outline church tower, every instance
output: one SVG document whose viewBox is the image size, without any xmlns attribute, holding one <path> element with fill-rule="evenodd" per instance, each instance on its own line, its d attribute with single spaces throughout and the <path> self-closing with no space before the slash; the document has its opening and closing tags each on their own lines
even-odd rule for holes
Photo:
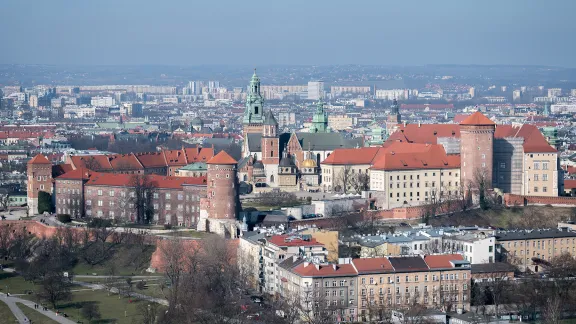
<svg viewBox="0 0 576 324">
<path fill-rule="evenodd" d="M 44 155 L 38 154 L 27 163 L 27 170 L 28 182 L 27 195 L 28 215 L 34 215 L 38 213 L 38 200 L 39 192 L 43 191 L 52 195 L 52 164 Z"/>
<path fill-rule="evenodd" d="M 320 98 L 316 106 L 316 110 L 312 120 L 312 125 L 310 129 L 311 134 L 312 133 L 327 133 L 328 131 L 328 118 L 327 114 L 324 109 L 324 104 L 322 100 L 322 98 Z"/>
<path fill-rule="evenodd" d="M 264 117 L 261 143 L 262 153 L 262 157 L 261 159 L 264 166 L 266 177 L 266 182 L 271 186 L 276 187 L 278 180 L 278 165 L 280 161 L 280 149 L 278 131 L 278 124 L 271 111 L 267 111 Z"/>
<path fill-rule="evenodd" d="M 256 74 L 256 69 L 251 79 L 248 90 L 245 110 L 243 118 L 243 125 L 244 145 L 243 152 L 245 156 L 249 152 L 248 148 L 247 133 L 261 133 L 263 130 L 264 115 L 263 110 L 264 100 L 261 94 L 261 86 L 260 79 Z"/>
<path fill-rule="evenodd" d="M 399 105 L 396 99 L 394 99 L 392 104 L 390 108 L 391 108 L 391 111 L 389 116 L 388 117 L 388 122 L 391 123 L 398 124 L 402 122 L 401 120 L 401 116 L 399 110 Z"/>
<path fill-rule="evenodd" d="M 494 133 L 495 131 L 495 123 L 478 111 L 463 120 L 460 124 L 460 131 L 461 135 L 460 142 L 461 166 L 461 182 L 465 190 L 476 187 L 478 177 L 481 176 L 488 189 L 492 187 Z"/>
</svg>

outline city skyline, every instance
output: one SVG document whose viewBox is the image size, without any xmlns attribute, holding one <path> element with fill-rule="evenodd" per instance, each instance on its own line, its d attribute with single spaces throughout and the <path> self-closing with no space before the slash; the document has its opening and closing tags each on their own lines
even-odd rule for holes
<svg viewBox="0 0 576 324">
<path fill-rule="evenodd" d="M 128 0 L 121 2 L 78 3 L 71 1 L 52 3 L 36 3 L 31 7 L 26 2 L 8 1 L 0 14 L 0 28 L 9 32 L 6 39 L 12 46 L 0 53 L 0 62 L 10 64 L 135 65 L 201 65 L 224 64 L 257 66 L 280 64 L 309 65 L 351 64 L 400 65 L 454 64 L 575 66 L 569 55 L 574 48 L 569 42 L 572 30 L 570 15 L 576 4 L 568 1 L 556 2 L 562 10 L 554 10 L 554 19 L 544 19 L 542 13 L 552 10 L 551 3 L 510 1 L 506 2 L 486 1 L 476 4 L 465 4 L 455 1 L 436 3 L 422 1 L 403 3 L 399 1 L 350 3 L 341 1 L 308 3 L 296 1 L 288 3 L 272 3 L 256 1 L 250 3 L 220 2 L 218 7 L 208 3 L 192 3 L 179 0 L 159 3 Z M 15 12 L 26 12 L 27 19 L 23 19 Z M 42 21 L 42 29 L 32 22 Z"/>
</svg>

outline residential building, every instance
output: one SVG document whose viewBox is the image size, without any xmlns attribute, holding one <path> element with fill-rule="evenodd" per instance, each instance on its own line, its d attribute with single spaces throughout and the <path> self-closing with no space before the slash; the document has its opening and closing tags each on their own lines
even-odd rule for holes
<svg viewBox="0 0 576 324">
<path fill-rule="evenodd" d="M 576 233 L 568 230 L 552 229 L 535 229 L 533 230 L 501 231 L 496 233 L 495 237 L 497 241 L 496 249 L 498 261 L 507 262 L 517 266 L 522 271 L 529 269 L 534 272 L 538 272 L 542 271 L 541 265 L 564 253 L 569 253 L 576 256 Z"/>
<path fill-rule="evenodd" d="M 308 93 L 308 100 L 315 100 L 315 101 L 319 100 L 324 97 L 324 82 L 322 81 L 310 81 L 309 80 L 307 89 Z"/>
</svg>

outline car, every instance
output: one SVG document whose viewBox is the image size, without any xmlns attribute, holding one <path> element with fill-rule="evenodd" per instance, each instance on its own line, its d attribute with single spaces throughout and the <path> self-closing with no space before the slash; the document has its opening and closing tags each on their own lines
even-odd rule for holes
<svg viewBox="0 0 576 324">
<path fill-rule="evenodd" d="M 262 298 L 257 296 L 252 296 L 251 299 L 253 303 L 261 304 L 262 302 Z"/>
<path fill-rule="evenodd" d="M 253 313 L 255 314 L 251 314 L 247 315 L 247 319 L 252 320 L 260 320 L 260 314 L 258 313 Z"/>
</svg>

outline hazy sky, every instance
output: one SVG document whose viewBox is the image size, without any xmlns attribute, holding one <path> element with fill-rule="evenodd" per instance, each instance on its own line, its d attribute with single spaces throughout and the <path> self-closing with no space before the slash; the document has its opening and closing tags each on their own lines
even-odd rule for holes
<svg viewBox="0 0 576 324">
<path fill-rule="evenodd" d="M 89 64 L 165 64 L 190 65 L 213 64 L 246 64 L 255 66 L 267 64 L 375 64 L 384 65 L 459 64 L 519 64 L 576 67 L 576 24 L 573 16 L 576 11 L 576 0 L 347 0 L 36 0 L 1 0 L 0 5 L 0 30 L 2 34 L 0 49 L 0 63 Z"/>
</svg>

